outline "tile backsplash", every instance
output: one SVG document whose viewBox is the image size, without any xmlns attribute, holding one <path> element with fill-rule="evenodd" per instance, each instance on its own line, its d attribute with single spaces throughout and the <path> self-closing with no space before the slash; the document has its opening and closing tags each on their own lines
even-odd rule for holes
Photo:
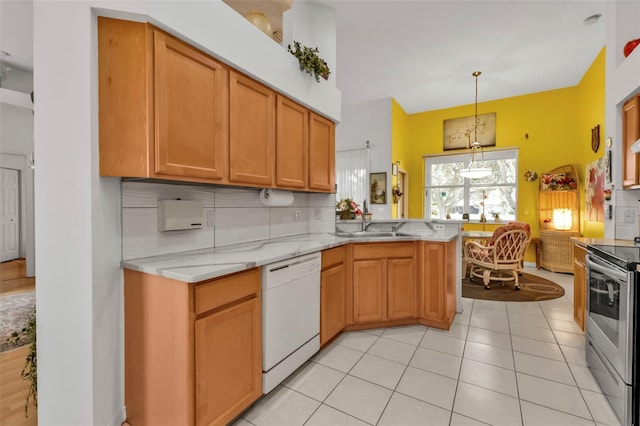
<svg viewBox="0 0 640 426">
<path fill-rule="evenodd" d="M 122 201 L 122 258 L 125 260 L 240 243 L 311 233 L 333 232 L 335 228 L 335 194 L 306 193 L 294 192 L 294 202 L 288 207 L 268 207 L 261 204 L 259 198 L 260 189 L 235 188 L 124 181 L 121 185 Z M 205 225 L 202 229 L 164 232 L 157 231 L 157 201 L 164 199 L 202 200 L 205 220 Z"/>
</svg>

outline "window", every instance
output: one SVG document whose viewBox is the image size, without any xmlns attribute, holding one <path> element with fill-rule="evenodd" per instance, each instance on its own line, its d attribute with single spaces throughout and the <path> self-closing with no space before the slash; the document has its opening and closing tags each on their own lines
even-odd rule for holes
<svg viewBox="0 0 640 426">
<path fill-rule="evenodd" d="M 468 213 L 470 221 L 479 221 L 483 211 L 487 220 L 492 220 L 497 213 L 502 221 L 516 220 L 517 206 L 517 165 L 518 149 L 513 149 L 484 152 L 479 161 L 480 167 L 486 167 L 492 169 L 492 174 L 484 178 L 478 179 L 467 179 L 460 176 L 457 171 L 469 163 L 469 153 L 452 155 L 425 157 L 425 194 L 424 217 L 428 219 L 441 218 L 462 219 L 463 213 Z"/>
<path fill-rule="evenodd" d="M 367 183 L 368 177 L 369 149 L 352 149 L 354 150 L 336 151 L 336 163 L 335 165 L 337 190 L 336 195 L 336 201 L 346 198 L 352 199 L 359 204 L 364 200 L 368 198 L 368 187 Z"/>
</svg>

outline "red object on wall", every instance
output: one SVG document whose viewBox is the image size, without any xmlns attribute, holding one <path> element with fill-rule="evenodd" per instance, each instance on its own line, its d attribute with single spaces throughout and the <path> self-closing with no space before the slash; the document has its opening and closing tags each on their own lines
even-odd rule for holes
<svg viewBox="0 0 640 426">
<path fill-rule="evenodd" d="M 635 48 L 639 45 L 640 45 L 640 39 L 636 39 L 630 41 L 624 46 L 623 53 L 625 57 L 628 57 Z"/>
</svg>

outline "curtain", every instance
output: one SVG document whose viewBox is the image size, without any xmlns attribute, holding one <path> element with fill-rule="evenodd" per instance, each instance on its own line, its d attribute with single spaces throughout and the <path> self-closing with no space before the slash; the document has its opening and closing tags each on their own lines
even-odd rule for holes
<svg viewBox="0 0 640 426">
<path fill-rule="evenodd" d="M 350 198 L 360 205 L 362 204 L 363 200 L 368 199 L 368 179 L 369 149 L 365 148 L 363 149 L 357 149 L 341 151 L 336 151 L 336 180 L 337 186 L 336 201 L 346 198 Z"/>
</svg>

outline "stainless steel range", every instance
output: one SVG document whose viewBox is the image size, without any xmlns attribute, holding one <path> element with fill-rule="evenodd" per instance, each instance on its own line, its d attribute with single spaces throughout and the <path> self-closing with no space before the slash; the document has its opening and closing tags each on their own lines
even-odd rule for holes
<svg viewBox="0 0 640 426">
<path fill-rule="evenodd" d="M 587 319 L 586 324 L 587 338 L 586 351 L 587 363 L 622 424 L 627 425 L 639 425 L 638 411 L 640 385 L 638 367 L 640 367 L 635 357 L 638 340 L 638 292 L 636 288 L 638 281 L 638 265 L 640 265 L 640 246 L 625 247 L 617 246 L 589 245 L 586 259 L 587 267 Z"/>
</svg>

